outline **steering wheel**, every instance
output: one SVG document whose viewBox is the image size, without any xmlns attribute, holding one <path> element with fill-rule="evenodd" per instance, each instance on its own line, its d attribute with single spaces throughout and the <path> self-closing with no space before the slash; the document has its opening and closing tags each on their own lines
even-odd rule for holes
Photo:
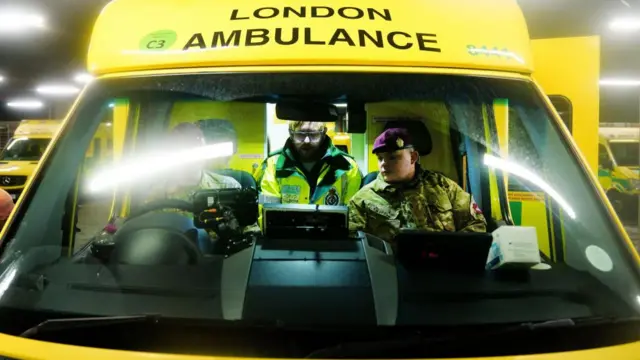
<svg viewBox="0 0 640 360">
<path fill-rule="evenodd" d="M 189 202 L 181 200 L 173 199 L 160 199 L 156 200 L 150 201 L 135 209 L 131 212 L 125 222 L 126 223 L 138 217 L 153 211 L 161 210 L 166 209 L 176 209 L 188 212 L 193 213 L 193 204 Z"/>
<path fill-rule="evenodd" d="M 123 225 L 114 235 L 114 248 L 110 258 L 111 263 L 143 265 L 186 265 L 198 263 L 202 257 L 202 252 L 197 245 L 200 241 L 211 241 L 207 231 L 195 228 L 192 216 L 174 212 L 154 212 L 163 209 L 176 209 L 191 212 L 193 208 L 192 204 L 186 201 L 171 199 L 161 199 L 146 203 L 132 212 Z"/>
</svg>

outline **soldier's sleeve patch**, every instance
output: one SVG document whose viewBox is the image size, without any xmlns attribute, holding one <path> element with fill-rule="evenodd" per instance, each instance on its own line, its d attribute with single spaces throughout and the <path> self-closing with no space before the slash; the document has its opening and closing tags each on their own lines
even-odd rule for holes
<svg viewBox="0 0 640 360">
<path fill-rule="evenodd" d="M 470 203 L 470 213 L 474 215 L 475 216 L 484 214 L 480 208 L 473 197 L 472 196 Z"/>
</svg>

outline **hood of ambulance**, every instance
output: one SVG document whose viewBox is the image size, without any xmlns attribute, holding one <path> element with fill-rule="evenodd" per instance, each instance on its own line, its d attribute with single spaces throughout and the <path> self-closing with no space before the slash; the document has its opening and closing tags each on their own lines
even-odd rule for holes
<svg viewBox="0 0 640 360">
<path fill-rule="evenodd" d="M 629 167 L 625 167 L 635 174 L 636 177 L 640 178 L 640 166 L 627 166 Z"/>
<path fill-rule="evenodd" d="M 30 177 L 35 169 L 39 161 L 0 161 L 0 176 L 25 176 Z"/>
<path fill-rule="evenodd" d="M 617 166 L 615 170 L 615 176 L 619 178 L 627 179 L 631 180 L 634 179 L 638 179 L 640 178 L 639 174 L 640 168 L 636 167 Z"/>
<path fill-rule="evenodd" d="M 0 355 L 15 359 L 30 359 L 34 360 L 57 359 L 108 359 L 131 360 L 188 360 L 222 359 L 218 356 L 198 356 L 178 354 L 167 354 L 110 350 L 66 345 L 40 341 L 0 334 Z M 593 359 L 640 360 L 640 341 L 622 345 L 577 351 L 542 354 L 476 358 L 458 358 L 461 359 L 490 360 L 574 360 Z M 226 359 L 245 359 L 240 357 L 226 357 Z"/>
</svg>

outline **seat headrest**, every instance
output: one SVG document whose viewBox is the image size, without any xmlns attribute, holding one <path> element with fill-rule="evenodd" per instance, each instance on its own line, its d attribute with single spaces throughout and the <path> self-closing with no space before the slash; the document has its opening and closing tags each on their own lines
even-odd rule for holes
<svg viewBox="0 0 640 360">
<path fill-rule="evenodd" d="M 362 183 L 361 187 L 362 187 L 370 183 L 376 179 L 379 173 L 379 171 L 373 171 L 369 173 L 362 179 Z"/>
<path fill-rule="evenodd" d="M 432 150 L 433 146 L 431 137 L 430 133 L 425 124 L 421 121 L 390 121 L 385 124 L 384 130 L 391 128 L 405 128 L 410 133 L 414 143 L 414 147 L 417 152 L 422 156 L 430 154 Z"/>
<path fill-rule="evenodd" d="M 248 188 L 252 188 L 256 189 L 257 187 L 256 181 L 250 173 L 242 170 L 228 169 L 217 169 L 212 171 L 220 175 L 231 177 L 238 181 L 242 187 L 242 188 L 246 189 Z"/>
</svg>

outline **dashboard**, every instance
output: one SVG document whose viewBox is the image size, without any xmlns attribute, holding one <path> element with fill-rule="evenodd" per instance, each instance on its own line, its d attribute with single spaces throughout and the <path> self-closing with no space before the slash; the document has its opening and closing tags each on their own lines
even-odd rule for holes
<svg viewBox="0 0 640 360">
<path fill-rule="evenodd" d="M 34 270 L 27 276 L 40 281 L 14 281 L 2 298 L 3 305 L 73 314 L 109 315 L 158 314 L 168 317 L 225 320 L 241 320 L 256 323 L 288 325 L 454 325 L 528 322 L 571 317 L 612 316 L 628 313 L 628 306 L 606 287 L 586 272 L 581 272 L 562 264 L 553 264 L 549 270 L 532 270 L 511 274 L 489 271 L 470 273 L 409 269 L 399 262 L 388 244 L 374 236 L 360 232 L 356 237 L 337 239 L 261 239 L 250 246 L 230 256 L 209 256 L 197 264 L 185 265 L 151 265 L 79 263 L 65 260 L 57 262 L 39 271 Z M 41 263 L 48 253 L 43 249 L 35 249 L 15 263 L 21 268 L 31 268 L 30 264 Z"/>
</svg>

